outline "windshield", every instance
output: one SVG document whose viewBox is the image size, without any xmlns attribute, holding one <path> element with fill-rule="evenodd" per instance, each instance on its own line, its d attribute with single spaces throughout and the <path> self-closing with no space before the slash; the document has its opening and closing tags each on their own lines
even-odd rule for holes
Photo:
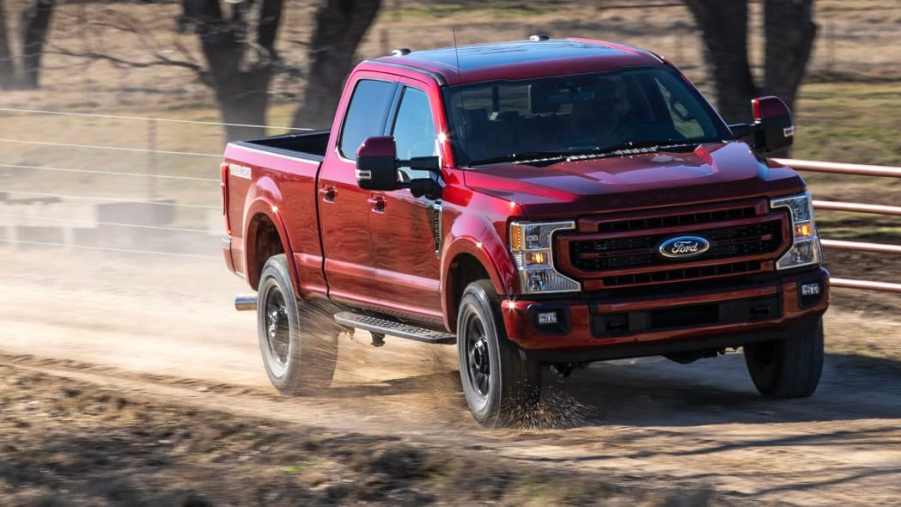
<svg viewBox="0 0 901 507">
<path fill-rule="evenodd" d="M 673 70 L 666 68 L 646 68 L 609 73 L 554 77 L 517 81 L 488 82 L 448 88 L 445 97 L 450 119 L 455 156 L 458 164 L 471 166 L 488 163 L 609 153 L 630 148 L 675 145 L 682 147 L 730 138 L 726 127 L 700 95 Z"/>
</svg>

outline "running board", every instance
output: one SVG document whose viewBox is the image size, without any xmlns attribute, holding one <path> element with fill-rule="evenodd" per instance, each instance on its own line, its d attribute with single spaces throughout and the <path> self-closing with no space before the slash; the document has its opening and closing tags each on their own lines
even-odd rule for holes
<svg viewBox="0 0 901 507">
<path fill-rule="evenodd" d="M 333 317 L 339 325 L 366 330 L 370 332 L 434 344 L 456 344 L 456 336 L 396 321 L 369 315 L 350 312 L 340 312 Z"/>
</svg>

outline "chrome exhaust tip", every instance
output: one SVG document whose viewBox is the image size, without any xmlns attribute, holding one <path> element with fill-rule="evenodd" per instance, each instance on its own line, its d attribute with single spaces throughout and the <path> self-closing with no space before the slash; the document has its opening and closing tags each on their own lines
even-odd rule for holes
<svg viewBox="0 0 901 507">
<path fill-rule="evenodd" d="M 257 295 L 239 295 L 235 297 L 234 304 L 236 311 L 255 311 L 257 307 Z"/>
</svg>

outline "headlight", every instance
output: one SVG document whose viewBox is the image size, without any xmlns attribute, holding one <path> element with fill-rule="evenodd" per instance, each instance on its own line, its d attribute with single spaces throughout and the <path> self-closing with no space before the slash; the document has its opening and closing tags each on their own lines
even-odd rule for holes
<svg viewBox="0 0 901 507">
<path fill-rule="evenodd" d="M 790 213 L 792 225 L 793 245 L 776 263 L 777 270 L 781 270 L 819 264 L 822 258 L 822 251 L 815 224 L 814 214 L 809 193 L 771 200 L 770 208 L 788 208 Z"/>
<path fill-rule="evenodd" d="M 558 272 L 555 268 L 553 260 L 552 243 L 552 235 L 559 230 L 568 230 L 575 229 L 575 223 L 571 221 L 564 222 L 528 223 L 512 222 L 510 226 L 510 246 L 512 255 L 520 277 L 522 292 L 527 294 L 565 292 L 576 292 L 581 290 L 580 283 Z"/>
</svg>

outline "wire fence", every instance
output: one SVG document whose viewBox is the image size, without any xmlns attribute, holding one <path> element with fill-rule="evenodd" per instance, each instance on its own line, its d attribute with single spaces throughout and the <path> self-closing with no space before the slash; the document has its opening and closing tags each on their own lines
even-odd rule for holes
<svg viewBox="0 0 901 507">
<path fill-rule="evenodd" d="M 85 174 L 110 176 L 164 179 L 183 181 L 194 181 L 206 183 L 218 183 L 220 179 L 188 176 L 125 172 L 105 170 L 97 170 L 53 167 L 49 166 L 28 165 L 16 164 L 0 163 L 0 167 L 40 171 Z"/>
<path fill-rule="evenodd" d="M 20 108 L 0 107 L 0 112 L 41 115 L 83 118 L 106 119 L 129 121 L 137 121 L 184 124 L 203 126 L 224 127 L 242 127 L 268 129 L 294 131 L 309 131 L 312 129 L 281 126 L 238 123 L 231 123 L 197 120 L 191 120 L 160 117 L 151 117 L 94 113 L 75 112 Z"/>
<path fill-rule="evenodd" d="M 50 224 L 65 229 L 119 228 L 150 232 L 198 234 L 214 236 L 221 232 L 221 203 L 185 202 L 176 198 L 128 198 L 97 195 L 0 188 L 0 226 L 15 227 L 17 221 L 30 224 Z M 155 208 L 195 210 L 205 213 L 209 223 L 207 228 L 171 223 L 175 213 L 163 214 L 162 223 L 144 223 L 103 219 L 69 217 L 65 209 L 49 207 L 70 201 L 132 206 L 139 215 Z M 69 148 L 138 153 L 148 156 L 148 167 L 155 167 L 155 156 L 159 154 L 202 159 L 222 159 L 222 154 L 191 151 L 159 149 L 155 136 L 148 139 L 148 147 L 71 143 L 0 138 L 0 142 L 53 149 Z M 142 178 L 192 184 L 218 192 L 219 178 L 153 173 L 71 168 L 30 164 L 0 163 L 0 167 L 25 171 L 42 171 L 112 177 Z M 901 177 L 901 168 L 815 161 L 777 159 L 777 161 L 803 171 L 878 177 Z M 95 113 L 86 113 L 18 108 L 0 108 L 0 112 L 70 118 L 123 120 L 147 122 L 155 126 L 156 122 L 182 123 L 207 127 L 223 127 L 231 124 L 220 122 Z M 65 241 L 46 241 L 22 239 L 9 231 L 2 243 L 26 246 L 71 247 L 89 250 L 134 254 L 187 256 L 201 258 L 217 258 L 219 256 L 137 248 L 124 248 L 95 245 L 72 244 L 71 233 L 64 235 Z M 821 210 L 900 216 L 901 207 L 816 200 L 814 205 Z M 901 253 L 900 246 L 823 239 L 823 247 L 878 253 Z M 836 278 L 833 285 L 849 288 L 901 292 L 901 284 L 882 282 Z M 25 205 L 16 206 L 15 213 L 8 210 L 10 202 L 21 204 L 21 200 L 10 200 L 8 196 L 24 196 Z M 243 125 L 269 129 L 286 129 L 279 126 L 265 125 Z M 211 172 L 218 166 L 210 163 Z M 97 129 L 105 126 L 91 125 Z"/>
<path fill-rule="evenodd" d="M 59 147 L 85 149 L 98 150 L 118 151 L 142 153 L 149 153 L 186 156 L 214 158 L 222 158 L 221 154 L 191 152 L 164 150 L 145 148 L 127 147 L 107 145 L 96 145 L 72 143 L 63 143 L 42 141 L 26 140 L 7 138 L 0 138 L 0 143 L 23 144 L 27 145 Z"/>
<path fill-rule="evenodd" d="M 4 194 L 23 195 L 35 197 L 41 197 L 62 200 L 74 200 L 98 202 L 140 204 L 149 206 L 172 207 L 177 207 L 216 210 L 222 209 L 218 206 L 203 204 L 151 200 L 131 199 L 113 197 L 70 194 L 60 194 L 56 193 L 6 189 L 0 188 L 0 195 Z"/>
<path fill-rule="evenodd" d="M 95 246 L 81 245 L 68 243 L 27 240 L 22 240 L 0 239 L 0 243 L 16 245 L 25 245 L 64 248 L 71 248 L 104 252 L 110 252 L 143 255 L 169 256 L 208 259 L 221 259 L 221 256 L 175 252 L 122 248 Z"/>
</svg>

